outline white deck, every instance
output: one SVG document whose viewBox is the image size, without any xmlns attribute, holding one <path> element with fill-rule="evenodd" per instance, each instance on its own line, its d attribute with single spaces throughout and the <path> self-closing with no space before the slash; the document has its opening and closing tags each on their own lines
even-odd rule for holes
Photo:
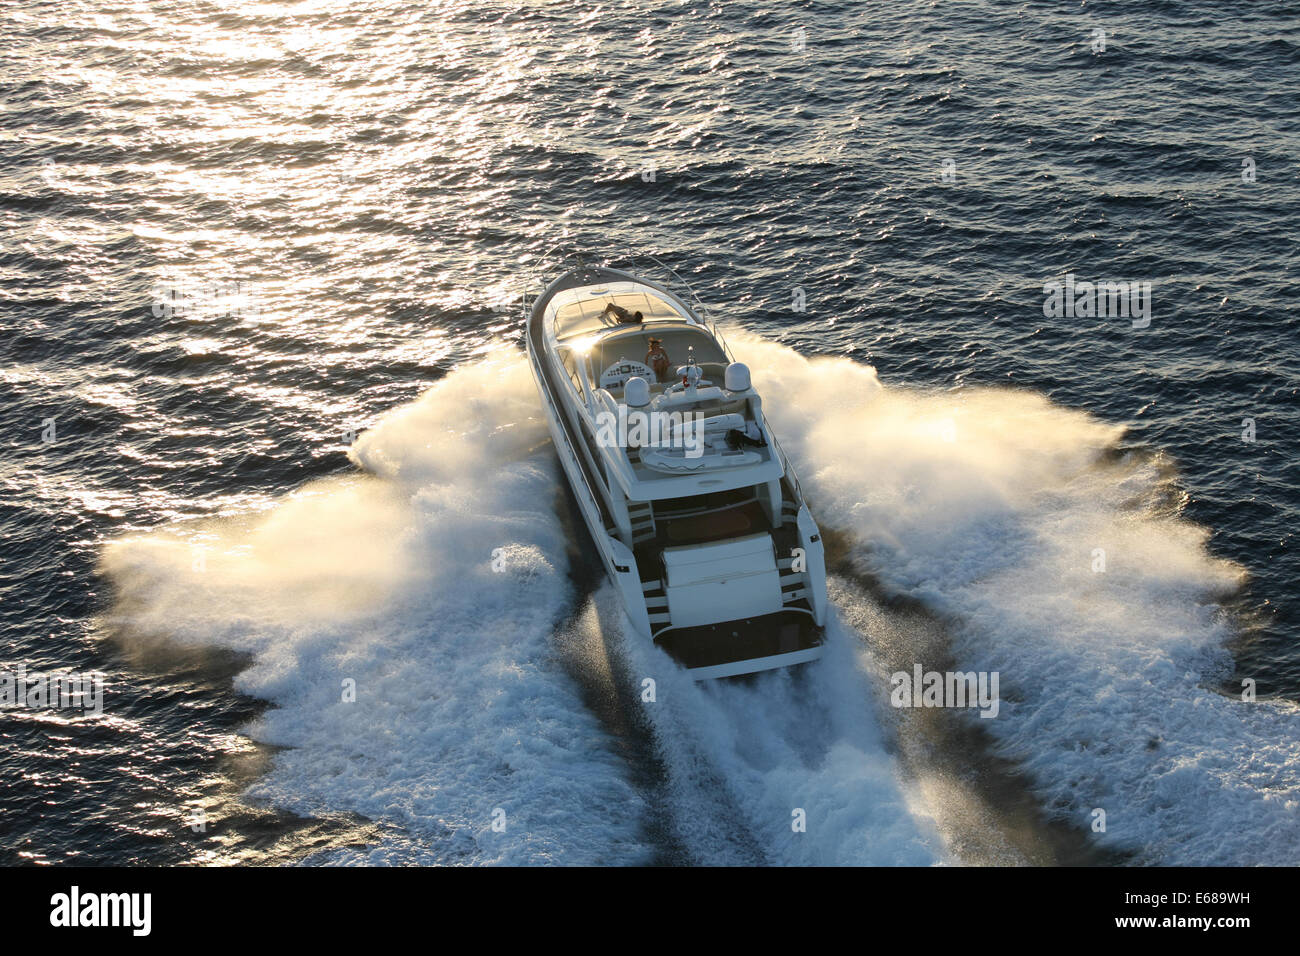
<svg viewBox="0 0 1300 956">
<path fill-rule="evenodd" d="M 820 631 L 826 616 L 824 549 L 789 465 L 768 428 L 760 396 L 719 336 L 675 292 L 616 270 L 588 266 L 556 279 L 533 308 L 529 329 L 529 353 L 564 470 L 611 579 L 634 627 L 686 665 L 696 679 L 736 675 L 813 660 L 822 653 Z M 648 363 L 649 336 L 661 339 L 670 362 L 660 381 Z M 622 323 L 604 310 L 610 302 L 643 316 L 641 323 Z M 646 413 L 655 421 L 637 434 L 631 416 Z M 635 406 L 629 405 L 626 384 L 634 378 L 645 380 L 634 391 Z"/>
<path fill-rule="evenodd" d="M 569 386 L 568 398 L 596 435 L 602 421 L 632 421 L 622 385 L 634 374 L 651 384 L 651 404 L 635 411 L 657 414 L 657 427 L 673 416 L 693 420 L 739 415 L 743 421 L 740 430 L 767 444 L 763 447 L 728 447 L 725 427 L 704 432 L 688 455 L 681 438 L 667 447 L 630 448 L 621 443 L 600 442 L 600 451 L 607 460 L 607 471 L 630 502 L 641 502 L 728 490 L 779 480 L 785 469 L 763 420 L 759 396 L 753 388 L 734 393 L 723 388 L 725 371 L 730 359 L 726 346 L 678 298 L 628 280 L 560 290 L 547 303 L 543 326 L 545 336 L 565 368 L 558 369 L 558 379 Z M 648 364 L 651 335 L 659 339 L 669 358 L 669 373 L 660 382 Z M 682 389 L 676 372 L 692 357 L 701 370 L 703 379 L 695 390 Z M 622 323 L 604 310 L 609 302 L 644 315 L 641 323 Z M 602 386 L 602 374 L 627 369 L 616 381 L 606 380 Z"/>
</svg>

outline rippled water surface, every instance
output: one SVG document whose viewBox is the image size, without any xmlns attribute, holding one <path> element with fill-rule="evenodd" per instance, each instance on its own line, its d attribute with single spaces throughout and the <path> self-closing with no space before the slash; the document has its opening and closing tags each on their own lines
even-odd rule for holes
<svg viewBox="0 0 1300 956">
<path fill-rule="evenodd" d="M 405 862 L 548 863 L 1300 862 L 1300 651 L 1296 650 L 1300 217 L 1300 21 L 1288 3 L 730 2 L 720 3 L 61 2 L 0 5 L 0 412 L 7 452 L 0 468 L 0 664 L 107 674 L 103 715 L 23 708 L 0 712 L 0 845 L 5 863 Z M 523 360 L 520 299 L 564 255 L 654 255 L 673 265 L 737 338 L 835 552 L 832 658 L 799 674 L 694 688 L 629 639 L 583 551 Z M 1005 702 L 997 721 L 898 713 L 886 706 L 887 672 L 914 662 L 1001 672 Z M 1152 283 L 1150 322 L 1044 316 L 1044 282 L 1064 278 Z M 661 701 L 647 712 L 632 689 L 643 674 L 658 674 Z M 807 809 L 810 832 L 792 836 L 791 807 Z M 1087 829 L 1096 806 L 1111 819 L 1104 836 Z M 490 568 L 499 547 L 512 574 Z"/>
</svg>

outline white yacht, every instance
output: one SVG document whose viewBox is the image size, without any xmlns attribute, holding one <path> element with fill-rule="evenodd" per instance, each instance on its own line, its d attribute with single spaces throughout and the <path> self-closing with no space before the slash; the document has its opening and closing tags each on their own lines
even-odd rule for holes
<svg viewBox="0 0 1300 956">
<path fill-rule="evenodd" d="M 768 426 L 748 368 L 734 359 L 722 336 L 683 298 L 661 284 L 604 266 L 582 266 L 551 282 L 533 304 L 528 320 L 527 351 L 559 458 L 607 571 L 634 627 L 700 679 L 734 676 L 806 662 L 821 656 L 827 606 L 823 545 L 796 478 Z"/>
</svg>

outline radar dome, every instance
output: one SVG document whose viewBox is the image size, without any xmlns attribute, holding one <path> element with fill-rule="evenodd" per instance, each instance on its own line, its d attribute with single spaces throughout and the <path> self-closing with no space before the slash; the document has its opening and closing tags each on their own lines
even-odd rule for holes
<svg viewBox="0 0 1300 956">
<path fill-rule="evenodd" d="M 651 395 L 649 383 L 644 378 L 638 377 L 632 377 L 626 383 L 624 389 L 624 395 L 627 405 L 631 407 L 642 407 L 649 404 Z"/>
<path fill-rule="evenodd" d="M 750 371 L 746 364 L 734 362 L 726 367 L 724 378 L 725 389 L 736 392 L 748 390 L 751 386 Z"/>
</svg>

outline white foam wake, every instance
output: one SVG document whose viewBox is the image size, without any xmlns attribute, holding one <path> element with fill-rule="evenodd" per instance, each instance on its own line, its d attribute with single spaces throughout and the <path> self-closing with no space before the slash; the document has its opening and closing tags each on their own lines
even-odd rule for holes
<svg viewBox="0 0 1300 956">
<path fill-rule="evenodd" d="M 608 734 L 583 705 L 578 687 L 555 660 L 551 634 L 574 600 L 565 575 L 565 536 L 554 510 L 559 479 L 526 365 L 513 350 L 452 373 L 417 402 L 389 414 L 357 441 L 352 454 L 371 476 L 312 484 L 264 516 L 120 541 L 108 548 L 102 562 L 121 596 L 117 612 L 137 639 L 160 634 L 188 644 L 223 646 L 249 652 L 254 662 L 237 679 L 238 688 L 275 704 L 250 732 L 257 740 L 286 747 L 249 795 L 299 812 L 325 816 L 351 810 L 383 824 L 387 835 L 373 849 L 334 856 L 344 862 L 606 863 L 644 859 L 639 827 L 644 804 Z M 343 702 L 344 681 L 355 681 L 355 703 Z"/>
<path fill-rule="evenodd" d="M 1207 553 L 1205 531 L 1182 519 L 1166 503 L 1166 470 L 1155 457 L 1114 453 L 1121 429 L 1059 407 L 1032 392 L 990 389 L 922 393 L 880 386 L 873 370 L 843 359 L 803 359 L 788 349 L 742 333 L 732 343 L 753 369 L 774 426 L 796 464 L 822 525 L 852 533 L 858 565 L 896 591 L 920 598 L 947 618 L 959 669 L 1000 671 L 1003 705 L 999 718 L 981 722 L 1030 774 L 1047 810 L 1085 829 L 1098 808 L 1106 812 L 1106 831 L 1090 834 L 1107 847 L 1133 851 L 1138 861 L 1178 864 L 1300 863 L 1300 709 L 1284 701 L 1245 703 L 1201 686 L 1222 673 L 1230 625 L 1217 602 L 1240 585 L 1242 570 Z"/>
<path fill-rule="evenodd" d="M 372 850 L 334 855 L 340 861 L 633 862 L 647 859 L 646 800 L 607 731 L 556 657 L 575 653 L 554 630 L 572 604 L 556 502 L 559 477 L 524 362 L 511 352 L 454 372 L 417 403 L 387 415 L 353 450 L 371 476 L 312 484 L 264 516 L 120 541 L 103 555 L 131 634 L 246 650 L 254 659 L 237 686 L 276 704 L 251 732 L 258 740 L 287 746 L 251 794 L 307 814 L 355 811 L 384 824 L 385 838 Z M 1241 571 L 1206 554 L 1204 533 L 1163 508 L 1163 473 L 1152 458 L 1112 454 L 1120 430 L 1026 392 L 974 390 L 940 394 L 881 388 L 872 370 L 841 359 L 807 360 L 769 341 L 736 336 L 824 528 L 850 531 L 861 568 L 945 615 L 957 667 L 1001 672 L 1001 716 L 983 724 L 1031 776 L 1048 810 L 1085 829 L 1093 807 L 1107 811 L 1107 831 L 1090 837 L 1154 863 L 1294 863 L 1300 856 L 1300 713 L 1287 703 L 1242 704 L 1200 686 L 1221 664 L 1228 625 L 1214 600 L 1237 585 Z M 948 858 L 924 800 L 898 772 L 877 714 L 887 690 L 866 642 L 837 617 L 823 663 L 742 683 L 691 684 L 654 650 L 615 634 L 578 637 L 578 655 L 603 660 L 606 639 L 619 649 L 623 679 L 657 678 L 658 702 L 645 706 L 666 777 L 652 799 L 665 799 L 672 830 L 690 858 L 701 862 L 924 863 Z M 356 703 L 342 702 L 342 681 L 356 681 Z M 1095 549 L 1105 550 L 1106 572 L 1092 572 Z M 505 810 L 505 832 L 491 829 L 494 809 Z M 806 814 L 806 833 L 790 827 L 794 810 Z M 195 572 L 196 541 L 206 569 Z"/>
<path fill-rule="evenodd" d="M 692 862 L 710 865 L 929 865 L 947 858 L 942 839 L 913 790 L 900 779 L 898 764 L 887 750 L 866 676 L 868 652 L 860 636 L 837 619 L 829 625 L 826 657 L 799 669 L 768 672 L 742 681 L 694 682 L 663 653 L 628 635 L 631 629 L 607 586 L 600 592 L 607 643 L 618 649 L 625 678 L 643 694 L 646 679 L 654 680 L 654 702 L 638 697 L 666 773 L 660 799 L 666 802 L 672 829 Z"/>
</svg>

